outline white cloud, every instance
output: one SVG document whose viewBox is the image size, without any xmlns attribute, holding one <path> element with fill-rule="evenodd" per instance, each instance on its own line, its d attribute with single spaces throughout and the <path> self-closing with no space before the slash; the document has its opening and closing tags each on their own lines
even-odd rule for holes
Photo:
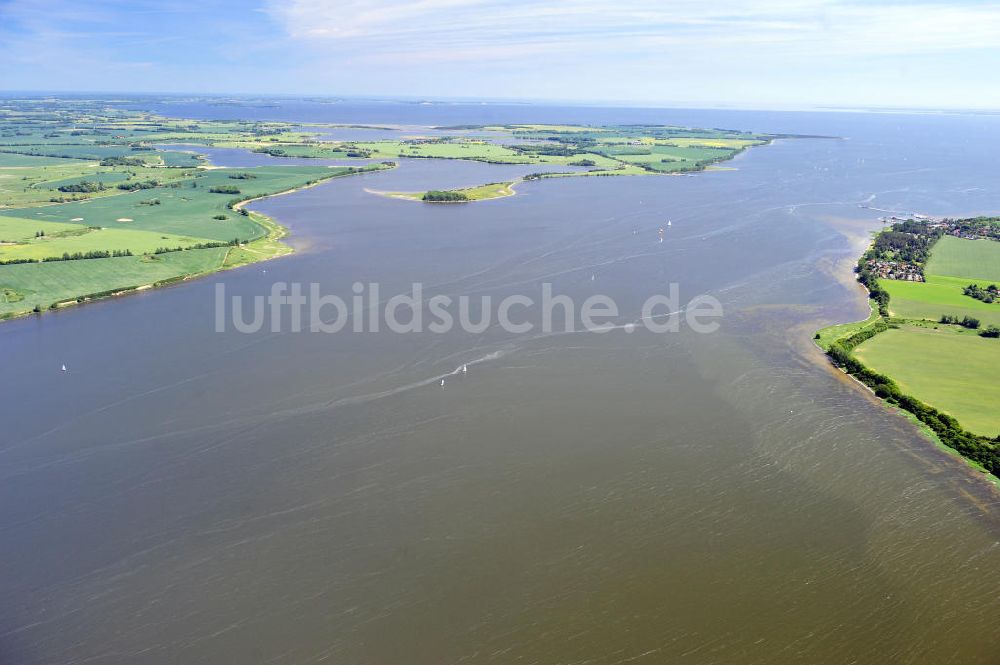
<svg viewBox="0 0 1000 665">
<path fill-rule="evenodd" d="M 779 57 L 841 57 L 912 54 L 994 48 L 1000 41 L 1000 3 L 959 4 L 940 2 L 909 4 L 828 0 L 622 0 L 612 3 L 594 0 L 513 3 L 490 0 L 425 0 L 414 2 L 395 0 L 292 0 L 285 2 L 272 1 L 268 10 L 292 38 L 317 48 L 356 54 L 365 52 L 378 59 L 401 55 L 428 61 L 460 61 L 471 57 L 518 60 L 545 54 L 603 54 L 638 53 L 696 57 L 720 50 L 738 54 L 744 48 L 753 56 L 772 54 Z"/>
</svg>

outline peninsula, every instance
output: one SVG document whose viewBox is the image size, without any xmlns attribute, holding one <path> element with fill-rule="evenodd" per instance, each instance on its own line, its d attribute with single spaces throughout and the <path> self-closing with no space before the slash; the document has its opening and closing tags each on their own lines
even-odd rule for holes
<svg viewBox="0 0 1000 665">
<path fill-rule="evenodd" d="M 856 267 L 858 278 L 868 291 L 873 306 L 871 316 L 863 322 L 828 327 L 816 333 L 816 341 L 836 366 L 855 378 L 891 406 L 909 414 L 933 440 L 959 453 L 976 467 L 1000 479 L 1000 387 L 995 378 L 1000 363 L 1000 218 L 940 219 L 920 218 L 886 220 L 889 226 L 877 234 Z"/>
</svg>

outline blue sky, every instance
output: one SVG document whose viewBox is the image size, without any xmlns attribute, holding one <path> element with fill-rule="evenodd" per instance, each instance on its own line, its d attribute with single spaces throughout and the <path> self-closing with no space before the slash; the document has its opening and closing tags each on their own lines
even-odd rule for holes
<svg viewBox="0 0 1000 665">
<path fill-rule="evenodd" d="M 180 1 L 0 0 L 0 90 L 233 93 L 444 98 L 533 99 L 709 105 L 767 108 L 833 105 L 951 108 L 1000 108 L 1000 2 L 864 0 L 570 0 L 537 2 L 446 0 L 218 0 Z"/>
</svg>

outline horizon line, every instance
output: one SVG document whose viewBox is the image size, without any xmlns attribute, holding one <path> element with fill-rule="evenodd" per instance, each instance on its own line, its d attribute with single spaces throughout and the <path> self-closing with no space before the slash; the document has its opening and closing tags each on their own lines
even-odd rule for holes
<svg viewBox="0 0 1000 665">
<path fill-rule="evenodd" d="M 794 112 L 821 112 L 953 114 L 984 115 L 1000 114 L 1000 107 L 949 107 L 815 104 L 786 104 L 759 102 L 749 102 L 745 105 L 735 102 L 683 101 L 678 100 L 580 99 L 550 98 L 419 96 L 392 94 L 334 94 L 267 92 L 217 92 L 92 90 L 0 89 L 0 98 L 10 98 L 23 95 L 29 97 L 68 97 L 91 96 L 97 99 L 108 97 L 169 97 L 250 99 L 257 98 L 295 100 L 328 100 L 417 103 L 421 104 L 562 106 L 628 108 Z"/>
</svg>

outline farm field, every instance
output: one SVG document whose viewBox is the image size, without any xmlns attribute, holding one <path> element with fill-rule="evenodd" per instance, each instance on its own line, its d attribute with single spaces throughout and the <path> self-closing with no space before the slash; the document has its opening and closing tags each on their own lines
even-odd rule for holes
<svg viewBox="0 0 1000 665">
<path fill-rule="evenodd" d="M 0 210 L 25 206 L 47 205 L 54 202 L 118 195 L 124 193 L 117 185 L 128 182 L 142 182 L 153 180 L 164 182 L 192 176 L 196 171 L 192 169 L 179 169 L 155 167 L 115 167 L 101 166 L 97 161 L 60 160 L 64 163 L 52 165 L 0 167 Z M 60 191 L 59 187 L 82 184 L 86 182 L 104 186 L 101 190 L 84 192 Z"/>
<path fill-rule="evenodd" d="M 511 164 L 574 164 L 587 159 L 591 169 L 558 175 L 583 176 L 599 173 L 606 175 L 657 175 L 701 170 L 712 164 L 729 159 L 743 149 L 768 142 L 771 137 L 723 130 L 706 130 L 664 126 L 608 127 L 559 125 L 507 125 L 454 128 L 509 133 L 509 140 L 483 140 L 464 136 L 368 141 L 319 141 L 309 139 L 307 135 L 287 133 L 277 136 L 220 141 L 194 136 L 190 140 L 225 147 L 239 147 L 288 157 L 392 159 L 402 157 L 417 158 L 460 159 Z"/>
<path fill-rule="evenodd" d="M 890 294 L 890 314 L 896 317 L 937 321 L 943 315 L 978 318 L 986 325 L 1000 325 L 1000 303 L 985 303 L 963 294 L 963 289 L 973 282 L 985 287 L 994 282 L 1000 283 L 1000 242 L 988 240 L 975 240 L 944 236 L 935 244 L 925 267 L 925 282 L 911 282 L 896 280 L 879 280 L 880 286 Z"/>
<path fill-rule="evenodd" d="M 303 141 L 308 137 L 286 123 L 246 122 L 195 122 L 109 108 L 86 102 L 67 103 L 63 112 L 36 111 L 33 101 L 0 103 L 0 318 L 47 309 L 57 304 L 265 260 L 291 252 L 281 240 L 286 230 L 269 218 L 243 209 L 239 202 L 300 188 L 329 178 L 393 166 L 375 163 L 362 168 L 284 165 L 234 169 L 213 167 L 189 153 L 156 149 L 154 143 L 240 141 L 260 146 L 282 141 Z"/>
<path fill-rule="evenodd" d="M 69 160 L 62 158 L 33 156 L 14 153 L 0 152 L 0 168 L 29 167 L 59 166 L 74 162 L 78 164 L 85 164 L 90 162 L 82 160 Z"/>
<path fill-rule="evenodd" d="M 32 264 L 0 265 L 0 294 L 8 294 L 0 299 L 0 318 L 31 310 L 37 305 L 42 310 L 56 303 L 107 291 L 134 288 L 164 280 L 210 272 L 222 267 L 228 248 L 212 248 L 155 255 L 53 262 Z"/>
<path fill-rule="evenodd" d="M 953 326 L 932 327 L 906 325 L 880 333 L 855 348 L 855 355 L 868 367 L 893 378 L 903 391 L 955 417 L 969 431 L 992 437 L 1000 434 L 1000 383 L 997 379 L 997 369 L 1000 365 L 1000 340 L 980 337 L 976 332 L 959 329 Z"/>
<path fill-rule="evenodd" d="M 985 240 L 974 240 L 945 236 L 936 243 L 925 268 L 927 275 L 958 277 L 967 280 L 986 282 L 1000 282 L 1000 242 Z"/>
<path fill-rule="evenodd" d="M 902 318 L 938 321 L 942 315 L 956 316 L 960 318 L 967 316 L 978 318 L 985 324 L 1000 325 L 1000 303 L 987 304 L 963 294 L 963 288 L 973 281 L 967 278 L 926 275 L 926 283 L 891 280 L 880 280 L 880 284 L 890 295 L 889 309 L 892 316 Z M 988 284 L 987 280 L 979 280 L 983 284 Z"/>
<path fill-rule="evenodd" d="M 60 301 L 246 264 L 279 256 L 291 250 L 280 242 L 284 229 L 263 216 L 242 211 L 232 202 L 271 194 L 358 171 L 352 168 L 290 167 L 201 170 L 190 179 L 150 189 L 83 201 L 40 207 L 0 211 L 0 237 L 7 242 L 0 247 L 0 261 L 31 259 L 36 260 L 66 254 L 97 252 L 132 252 L 133 256 L 0 265 L 0 288 L 4 294 L 0 309 L 0 316 L 22 314 L 36 308 L 45 309 Z M 189 248 L 210 243 L 237 243 L 240 247 Z M 157 253 L 160 248 L 185 250 Z M 220 193 L 211 191 L 212 187 L 226 189 Z"/>
<path fill-rule="evenodd" d="M 329 167 L 276 166 L 238 169 L 199 170 L 190 177 L 151 188 L 106 197 L 35 208 L 0 209 L 0 216 L 12 216 L 43 221 L 67 222 L 90 226 L 115 227 L 200 237 L 212 241 L 247 240 L 259 237 L 265 232 L 249 218 L 229 209 L 229 205 L 235 200 L 254 198 L 299 187 L 310 182 L 351 173 L 350 167 Z M 212 188 L 222 188 L 223 192 L 212 192 Z"/>
<path fill-rule="evenodd" d="M 45 224 L 44 235 L 20 239 L 18 243 L 0 245 L 0 262 L 16 259 L 28 259 L 39 260 L 68 254 L 106 251 L 111 252 L 153 253 L 159 248 L 190 247 L 194 245 L 212 242 L 210 239 L 169 234 L 153 231 L 132 230 L 119 228 L 88 227 L 77 224 L 52 224 Z M 21 220 L 7 218 L 25 229 L 32 229 L 36 227 L 32 220 Z M 6 220 L 0 219 L 0 232 L 11 223 Z"/>
</svg>

